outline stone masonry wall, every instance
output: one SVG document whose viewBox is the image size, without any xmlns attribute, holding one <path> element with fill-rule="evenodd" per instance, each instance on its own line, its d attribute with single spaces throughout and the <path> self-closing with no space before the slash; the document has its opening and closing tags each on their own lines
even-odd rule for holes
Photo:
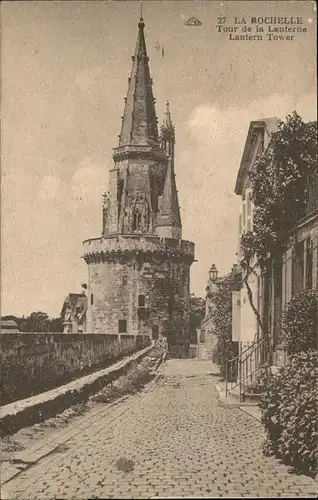
<svg viewBox="0 0 318 500">
<path fill-rule="evenodd" d="M 68 382 L 75 378 L 86 374 L 101 368 L 105 368 L 116 360 L 148 345 L 150 338 L 144 336 L 93 334 L 26 333 L 18 334 L 0 334 L 1 387 L 2 391 L 1 400 L 3 405 L 53 388 Z"/>
<path fill-rule="evenodd" d="M 88 328 L 92 331 L 98 333 L 103 331 L 119 333 L 119 320 L 127 320 L 127 334 L 132 335 L 142 334 L 152 336 L 153 328 L 157 326 L 159 337 L 166 336 L 172 337 L 172 344 L 180 343 L 180 336 L 187 339 L 189 330 L 189 265 L 176 261 L 167 261 L 158 263 L 136 262 L 134 259 L 125 263 L 111 262 L 89 263 L 88 308 Z M 138 298 L 142 294 L 145 299 L 145 307 L 139 307 Z"/>
</svg>

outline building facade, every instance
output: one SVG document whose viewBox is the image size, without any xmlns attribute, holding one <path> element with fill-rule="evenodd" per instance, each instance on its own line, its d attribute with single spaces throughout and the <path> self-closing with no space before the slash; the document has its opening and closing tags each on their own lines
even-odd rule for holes
<svg viewBox="0 0 318 500">
<path fill-rule="evenodd" d="M 80 293 L 69 293 L 69 294 L 64 301 L 60 315 L 62 319 L 63 329 L 63 333 L 86 333 L 86 318 L 87 302 L 87 298 L 84 292 Z"/>
<path fill-rule="evenodd" d="M 99 333 L 141 334 L 150 335 L 154 339 L 167 336 L 170 352 L 182 356 L 186 355 L 189 343 L 189 301 L 190 267 L 194 259 L 194 243 L 182 240 L 182 229 L 174 168 L 175 133 L 168 103 L 159 135 L 144 33 L 144 23 L 141 17 L 138 26 L 138 35 L 128 87 L 118 146 L 113 151 L 113 165 L 109 172 L 109 192 L 104 196 L 101 237 L 84 241 L 84 258 L 88 266 L 87 315 L 87 331 Z"/>
<path fill-rule="evenodd" d="M 269 263 L 271 271 L 265 279 L 257 268 L 248 281 L 252 293 L 253 303 L 258 312 L 269 337 L 269 346 L 268 359 L 272 365 L 282 365 L 286 359 L 281 339 L 281 322 L 282 314 L 291 298 L 304 289 L 312 289 L 317 290 L 318 240 L 318 173 L 314 172 L 307 180 L 308 184 L 305 212 L 301 214 L 296 225 L 290 232 L 286 239 L 285 250 L 276 263 Z M 270 138 L 272 133 L 278 130 L 278 120 L 273 118 L 251 122 L 248 133 L 240 166 L 236 182 L 235 193 L 241 196 L 242 205 L 239 221 L 239 241 L 244 233 L 248 231 L 253 231 L 253 210 L 252 195 L 249 179 L 249 175 L 257 158 L 270 146 Z M 233 290 L 233 328 L 232 339 L 240 341 L 240 349 L 241 353 L 251 345 L 262 340 L 262 335 L 255 313 L 251 307 L 244 281 L 244 272 L 238 265 L 236 272 L 240 277 L 241 285 Z M 242 256 L 239 242 L 238 248 L 238 262 Z"/>
<path fill-rule="evenodd" d="M 308 180 L 308 187 L 305 212 L 301 216 L 296 225 L 289 233 L 286 244 L 286 251 L 282 254 L 281 264 L 275 279 L 270 281 L 270 307 L 269 314 L 271 330 L 271 343 L 274 354 L 274 362 L 281 364 L 284 359 L 283 347 L 281 344 L 281 338 L 280 317 L 291 298 L 304 289 L 311 290 L 318 290 L 318 172 L 312 174 Z"/>
<path fill-rule="evenodd" d="M 200 347 L 200 352 L 205 354 L 200 355 L 202 357 L 212 359 L 213 355 L 213 350 L 216 344 L 217 339 L 213 317 L 213 313 L 215 309 L 215 304 L 214 297 L 218 290 L 218 283 L 222 281 L 223 278 L 218 278 L 217 275 L 218 274 L 215 265 L 212 265 L 209 271 L 209 275 L 205 292 L 205 315 L 202 321 L 201 326 L 200 334 L 198 337 L 198 343 Z"/>
<path fill-rule="evenodd" d="M 268 147 L 272 133 L 278 130 L 278 118 L 268 118 L 251 122 L 249 128 L 236 181 L 235 189 L 235 193 L 241 197 L 241 207 L 239 215 L 238 234 L 238 246 L 237 251 L 238 263 L 234 271 L 236 276 L 241 275 L 240 286 L 236 286 L 232 293 L 232 340 L 240 342 L 240 352 L 247 348 L 260 337 L 260 331 L 258 322 L 255 314 L 250 304 L 247 288 L 244 282 L 244 273 L 240 267 L 240 262 L 242 258 L 241 241 L 242 235 L 249 231 L 253 231 L 253 209 L 252 192 L 250 182 L 250 174 L 257 159 Z M 255 268 L 255 272 L 249 276 L 247 281 L 251 291 L 253 303 L 262 318 L 264 312 L 262 299 L 263 291 L 265 284 L 259 269 Z M 252 268 L 255 263 L 255 261 L 251 263 Z"/>
</svg>

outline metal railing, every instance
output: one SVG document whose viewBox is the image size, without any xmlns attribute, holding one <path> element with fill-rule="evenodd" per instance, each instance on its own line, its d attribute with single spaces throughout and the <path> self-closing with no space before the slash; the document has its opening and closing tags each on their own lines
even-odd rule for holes
<svg viewBox="0 0 318 500">
<path fill-rule="evenodd" d="M 257 378 L 257 376 L 267 359 L 267 343 L 264 338 L 254 342 L 238 355 L 226 362 L 226 367 L 225 388 L 226 396 L 228 395 L 229 391 L 239 387 L 239 393 L 240 401 L 244 401 L 244 397 L 248 391 L 253 385 Z"/>
</svg>

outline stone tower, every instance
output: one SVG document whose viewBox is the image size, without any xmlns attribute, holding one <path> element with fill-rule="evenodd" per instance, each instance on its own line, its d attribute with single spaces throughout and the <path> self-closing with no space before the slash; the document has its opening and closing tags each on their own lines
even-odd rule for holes
<svg viewBox="0 0 318 500">
<path fill-rule="evenodd" d="M 88 277 L 87 332 L 112 334 L 149 335 L 153 338 L 167 337 L 171 353 L 180 356 L 186 355 L 189 335 L 189 297 L 190 267 L 194 259 L 194 243 L 182 240 L 182 229 L 174 169 L 175 134 L 168 102 L 159 138 L 158 128 L 144 33 L 144 23 L 141 17 L 138 26 L 138 35 L 131 73 L 128 82 L 128 88 L 118 145 L 113 152 L 113 165 L 109 173 L 109 193 L 104 195 L 103 209 L 102 236 L 84 241 L 84 258 L 88 266 Z"/>
</svg>

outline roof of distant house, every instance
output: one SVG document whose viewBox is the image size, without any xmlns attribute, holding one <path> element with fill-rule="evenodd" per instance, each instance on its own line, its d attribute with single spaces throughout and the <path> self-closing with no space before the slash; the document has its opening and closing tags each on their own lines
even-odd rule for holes
<svg viewBox="0 0 318 500">
<path fill-rule="evenodd" d="M 79 307 L 81 310 L 86 311 L 87 302 L 87 298 L 85 294 L 83 293 L 69 293 L 69 294 L 64 300 L 61 312 L 61 316 L 63 316 L 66 307 L 69 306 L 73 312 L 74 311 Z"/>
<path fill-rule="evenodd" d="M 8 320 L 0 319 L 0 332 L 3 333 L 20 333 L 18 327 L 17 323 L 13 320 Z"/>
</svg>

